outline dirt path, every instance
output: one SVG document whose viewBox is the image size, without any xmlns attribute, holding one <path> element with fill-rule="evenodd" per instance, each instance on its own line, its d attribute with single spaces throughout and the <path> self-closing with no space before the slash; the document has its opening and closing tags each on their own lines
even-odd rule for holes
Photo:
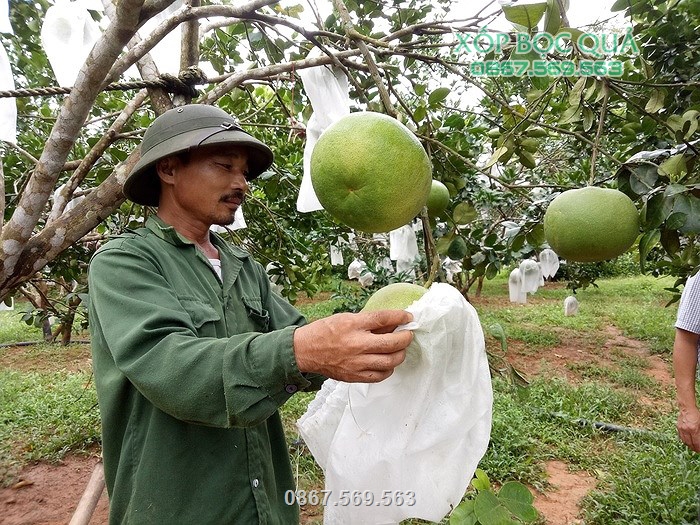
<svg viewBox="0 0 700 525">
<path fill-rule="evenodd" d="M 0 525 L 65 525 L 69 522 L 82 495 L 95 465 L 100 459 L 96 456 L 82 456 L 70 455 L 61 464 L 55 465 L 40 463 L 23 468 L 17 483 L 11 487 L 0 489 Z M 94 525 L 106 525 L 108 521 L 108 502 L 105 490 L 100 500 L 90 523 Z"/>
</svg>

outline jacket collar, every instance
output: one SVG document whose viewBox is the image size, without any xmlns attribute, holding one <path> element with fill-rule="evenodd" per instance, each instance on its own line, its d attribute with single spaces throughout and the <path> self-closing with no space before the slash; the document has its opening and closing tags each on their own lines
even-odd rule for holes
<svg viewBox="0 0 700 525">
<path fill-rule="evenodd" d="M 182 235 L 172 226 L 168 224 L 156 215 L 150 215 L 144 226 L 151 231 L 158 237 L 175 246 L 188 246 L 195 247 L 194 243 Z M 239 259 L 245 259 L 250 255 L 244 250 L 226 241 L 216 233 L 210 232 L 211 241 L 218 249 L 227 251 Z"/>
</svg>

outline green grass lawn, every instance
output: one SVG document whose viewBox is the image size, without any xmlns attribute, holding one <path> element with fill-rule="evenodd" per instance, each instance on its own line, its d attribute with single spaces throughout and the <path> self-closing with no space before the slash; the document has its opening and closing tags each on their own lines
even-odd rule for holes
<svg viewBox="0 0 700 525">
<path fill-rule="evenodd" d="M 516 480 L 542 490 L 550 490 L 545 473 L 546 462 L 556 458 L 595 477 L 597 486 L 582 501 L 582 519 L 589 525 L 628 524 L 650 525 L 691 523 L 697 520 L 697 495 L 700 484 L 700 460 L 676 439 L 673 388 L 649 376 L 649 358 L 605 345 L 612 326 L 617 334 L 641 342 L 653 353 L 670 362 L 676 306 L 666 307 L 668 280 L 642 276 L 598 281 L 598 287 L 578 291 L 579 314 L 572 318 L 563 316 L 563 300 L 570 291 L 551 283 L 529 298 L 527 305 L 510 305 L 505 275 L 484 283 L 482 297 L 472 299 L 487 334 L 490 326 L 499 325 L 507 336 L 506 357 L 513 353 L 514 367 L 527 356 L 547 363 L 562 345 L 578 345 L 590 352 L 591 359 L 568 363 L 564 369 L 573 379 L 552 371 L 530 376 L 531 385 L 521 392 L 499 377 L 494 378 L 493 426 L 490 446 L 480 465 L 495 484 Z M 17 349 L 0 347 L 0 480 L 6 485 L 22 465 L 34 459 L 56 459 L 69 452 L 89 449 L 99 442 L 99 419 L 90 372 L 61 364 L 78 359 L 69 353 L 90 352 L 78 345 L 65 348 L 39 344 L 17 356 Z M 295 422 L 303 414 L 314 394 L 296 394 L 281 410 L 290 443 L 290 452 L 300 489 L 323 489 L 323 473 L 298 437 Z M 38 331 L 19 322 L 15 313 L 0 313 L 0 343 L 41 338 Z M 304 302 L 299 307 L 311 321 L 331 314 L 339 301 Z M 306 523 L 322 522 L 321 508 L 304 510 Z M 635 431 L 609 431 L 596 428 L 595 423 L 618 425 Z M 492 336 L 486 335 L 488 348 L 501 348 Z M 44 360 L 45 366 L 27 366 Z M 602 356 L 607 360 L 602 364 L 594 359 Z"/>
</svg>

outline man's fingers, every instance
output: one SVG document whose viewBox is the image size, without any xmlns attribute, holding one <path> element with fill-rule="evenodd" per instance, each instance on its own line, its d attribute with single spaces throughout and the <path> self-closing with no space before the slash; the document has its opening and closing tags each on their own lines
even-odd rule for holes
<svg viewBox="0 0 700 525">
<path fill-rule="evenodd" d="M 397 326 L 411 322 L 413 318 L 412 314 L 404 310 L 379 310 L 377 311 L 358 314 L 365 317 L 364 321 L 367 329 L 375 333 L 385 333 L 393 331 Z"/>
<path fill-rule="evenodd" d="M 410 344 L 413 339 L 413 332 L 406 330 L 406 331 L 387 333 L 388 334 L 374 334 L 369 337 L 365 353 L 370 354 L 376 353 L 385 354 L 391 354 L 405 349 Z"/>
</svg>

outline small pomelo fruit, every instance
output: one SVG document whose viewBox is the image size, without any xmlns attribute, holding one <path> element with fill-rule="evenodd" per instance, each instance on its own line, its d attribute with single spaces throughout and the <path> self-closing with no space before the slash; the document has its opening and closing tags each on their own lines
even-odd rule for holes
<svg viewBox="0 0 700 525">
<path fill-rule="evenodd" d="M 335 122 L 322 133 L 312 152 L 310 164 L 311 181 L 319 201 L 329 214 L 341 223 L 360 231 L 371 233 L 389 232 L 408 223 L 419 213 L 427 201 L 431 186 L 431 162 L 421 144 L 411 131 L 395 119 L 383 114 L 371 112 L 358 112 L 346 116 Z"/>
<path fill-rule="evenodd" d="M 632 246 L 639 233 L 639 214 L 632 200 L 623 193 L 617 190 L 589 186 L 564 192 L 551 201 L 544 215 L 544 232 L 546 240 L 559 257 L 578 262 L 594 262 L 607 260 L 619 256 Z"/>
<path fill-rule="evenodd" d="M 361 311 L 365 312 L 389 309 L 405 309 L 421 297 L 427 292 L 426 288 L 412 283 L 392 283 L 376 291 L 367 301 Z"/>
<path fill-rule="evenodd" d="M 428 213 L 430 217 L 436 217 L 442 214 L 448 206 L 450 199 L 449 189 L 441 182 L 437 180 L 433 180 L 428 198 L 427 205 Z"/>
</svg>

